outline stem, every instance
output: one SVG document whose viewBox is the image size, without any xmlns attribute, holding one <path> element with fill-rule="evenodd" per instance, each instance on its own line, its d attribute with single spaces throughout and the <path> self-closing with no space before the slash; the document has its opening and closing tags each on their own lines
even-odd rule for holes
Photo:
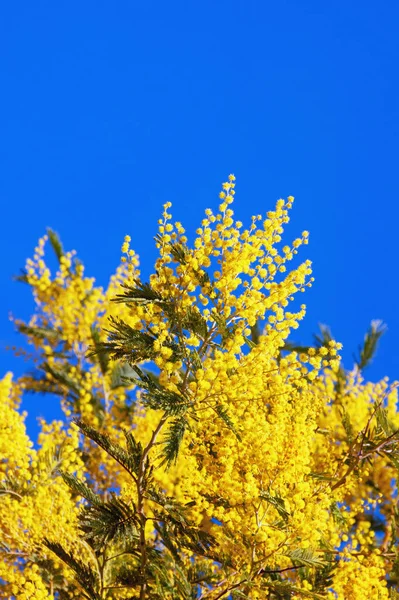
<svg viewBox="0 0 399 600">
<path fill-rule="evenodd" d="M 214 599 L 215 600 L 217 600 L 221 598 L 226 594 L 235 589 L 236 589 L 246 582 L 245 580 L 240 582 L 239 582 L 228 587 L 221 591 Z"/>
<path fill-rule="evenodd" d="M 105 407 L 105 412 L 108 417 L 110 410 L 109 394 L 107 389 L 106 386 L 105 380 L 103 380 L 103 385 L 102 383 L 104 397 Z"/>
<path fill-rule="evenodd" d="M 0 492 L 4 494 L 9 494 L 13 496 L 14 496 L 20 500 L 22 500 L 22 495 L 12 490 L 8 489 L 4 489 Z"/>
<path fill-rule="evenodd" d="M 149 453 L 151 449 L 155 444 L 157 438 L 161 430 L 166 422 L 168 417 L 167 413 L 164 413 L 158 424 L 156 428 L 153 432 L 149 442 L 145 448 L 143 452 L 142 457 L 140 462 L 139 473 L 138 478 L 143 477 L 146 466 L 145 464 L 147 460 Z"/>
<path fill-rule="evenodd" d="M 104 590 L 104 570 L 106 561 L 105 556 L 106 550 L 103 550 L 103 554 L 98 557 L 95 551 L 86 541 L 85 545 L 90 551 L 95 563 L 96 568 L 99 579 L 100 585 L 99 594 L 100 598 L 103 598 Z"/>
<path fill-rule="evenodd" d="M 363 451 L 364 442 L 370 426 L 372 420 L 383 401 L 378 403 L 370 415 L 365 427 L 363 431 L 358 434 L 356 439 L 349 450 L 348 455 L 347 455 L 350 460 L 351 464 L 349 464 L 348 468 L 344 474 L 331 488 L 332 492 L 333 491 L 345 483 L 347 478 L 354 470 L 358 466 L 360 462 Z M 359 449 L 356 455 L 353 451 L 356 447 L 356 443 L 359 438 L 361 436 L 360 440 Z"/>
<path fill-rule="evenodd" d="M 261 569 L 258 571 L 257 575 L 266 574 L 277 574 L 282 573 L 284 572 L 298 569 L 303 568 L 303 565 L 299 565 L 297 566 L 293 566 L 280 569 L 273 570 L 269 570 Z"/>
<path fill-rule="evenodd" d="M 106 563 L 106 551 L 105 549 L 101 557 L 101 561 L 99 560 L 100 583 L 100 596 L 103 597 L 104 593 L 104 587 L 105 589 L 104 582 L 104 574 Z"/>
<path fill-rule="evenodd" d="M 211 590 L 207 589 L 199 598 L 198 600 L 204 600 L 210 596 L 213 592 L 215 590 Z M 245 581 L 244 581 L 237 584 L 233 584 L 232 583 L 233 587 L 228 587 L 223 590 L 222 595 L 224 594 L 231 589 L 238 587 L 241 583 L 245 583 Z M 228 582 L 228 578 L 226 578 L 221 581 L 214 586 L 216 587 L 220 587 Z M 237 571 L 233 571 L 235 572 L 231 573 L 230 577 L 232 577 L 238 574 Z M 222 597 L 220 595 L 216 597 L 218 598 Z"/>
<path fill-rule="evenodd" d="M 133 586 L 131 585 L 121 585 L 117 586 L 105 586 L 104 589 L 109 590 L 129 589 L 132 589 Z"/>
<path fill-rule="evenodd" d="M 135 553 L 131 551 L 124 551 L 104 559 L 106 562 L 110 561 L 125 555 L 131 555 Z"/>
<path fill-rule="evenodd" d="M 140 570 L 141 579 L 140 590 L 140 600 L 144 600 L 146 595 L 147 585 L 145 572 L 146 572 L 147 557 L 146 544 L 145 531 L 146 519 L 145 514 L 143 508 L 143 497 L 141 494 L 138 504 L 138 512 L 140 520 L 140 549 L 141 553 Z"/>
<path fill-rule="evenodd" d="M 145 600 L 147 589 L 146 573 L 147 561 L 147 551 L 145 531 L 146 523 L 147 519 L 144 508 L 144 494 L 145 490 L 144 485 L 144 480 L 148 464 L 148 456 L 151 449 L 153 447 L 160 432 L 167 420 L 167 414 L 164 413 L 152 435 L 149 442 L 145 448 L 141 457 L 140 461 L 138 474 L 136 482 L 138 499 L 137 510 L 140 525 L 139 542 L 141 558 L 140 563 L 140 571 L 141 579 L 139 600 Z"/>
</svg>

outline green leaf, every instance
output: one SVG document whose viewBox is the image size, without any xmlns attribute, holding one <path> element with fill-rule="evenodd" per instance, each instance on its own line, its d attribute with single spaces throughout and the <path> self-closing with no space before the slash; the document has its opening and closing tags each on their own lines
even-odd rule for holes
<svg viewBox="0 0 399 600">
<path fill-rule="evenodd" d="M 312 550 L 307 548 L 303 549 L 298 548 L 298 549 L 289 552 L 285 555 L 292 560 L 293 564 L 297 566 L 302 566 L 314 568 L 323 567 L 326 565 L 326 561 L 323 560 L 318 557 L 316 553 L 315 555 Z"/>
<path fill-rule="evenodd" d="M 174 572 L 174 585 L 176 588 L 178 598 L 184 600 L 191 600 L 193 591 L 190 583 L 188 580 L 184 570 L 184 566 L 176 563 L 173 570 Z"/>
<path fill-rule="evenodd" d="M 309 475 L 311 477 L 314 479 L 322 481 L 333 481 L 333 477 L 329 474 L 320 472 L 321 473 L 315 472 L 310 472 Z"/>
<path fill-rule="evenodd" d="M 222 420 L 226 425 L 230 431 L 232 431 L 238 440 L 241 441 L 241 438 L 234 425 L 226 408 L 225 408 L 219 404 L 216 404 L 213 408 L 217 414 Z"/>
<path fill-rule="evenodd" d="M 284 522 L 287 522 L 290 516 L 290 512 L 285 508 L 285 502 L 283 498 L 276 494 L 272 495 L 269 491 L 262 491 L 260 494 L 260 498 L 265 500 L 275 508 L 279 515 L 283 518 Z"/>
<path fill-rule="evenodd" d="M 92 491 L 90 487 L 83 481 L 78 478 L 74 475 L 64 472 L 61 469 L 60 474 L 62 478 L 65 482 L 76 494 L 81 496 L 89 502 L 94 505 L 98 505 L 102 503 L 102 501 L 100 497 Z"/>
<path fill-rule="evenodd" d="M 136 365 L 133 370 L 138 374 L 139 378 L 128 378 L 130 382 L 144 389 L 145 391 L 141 398 L 142 404 L 147 407 L 152 409 L 165 411 L 168 416 L 179 416 L 186 413 L 187 409 L 193 402 L 184 395 L 165 389 L 159 382 L 152 373 L 145 372 Z"/>
<path fill-rule="evenodd" d="M 18 281 L 16 282 L 28 283 L 28 274 L 26 270 L 25 269 L 21 269 L 19 275 L 15 275 L 13 276 L 13 280 Z"/>
<path fill-rule="evenodd" d="M 109 355 L 103 348 L 101 340 L 101 335 L 99 329 L 93 325 L 91 328 L 91 336 L 93 343 L 94 350 L 92 356 L 96 358 L 101 371 L 104 376 L 108 373 L 109 363 Z"/>
<path fill-rule="evenodd" d="M 138 564 L 125 564 L 125 563 L 119 566 L 115 574 L 115 579 L 114 583 L 121 586 L 127 587 L 131 587 L 132 589 L 139 588 L 139 587 L 143 581 L 143 577 L 140 572 L 140 568 Z M 124 555 L 125 560 L 127 555 Z"/>
<path fill-rule="evenodd" d="M 55 343 L 59 341 L 61 334 L 62 333 L 52 327 L 36 326 L 29 326 L 24 323 L 20 322 L 16 322 L 17 330 L 24 335 L 43 340 L 48 340 L 52 343 Z"/>
<path fill-rule="evenodd" d="M 131 384 L 129 380 L 129 376 L 130 378 L 134 372 L 132 366 L 125 362 L 121 361 L 114 361 L 111 372 L 111 379 L 110 388 L 113 390 L 119 387 L 130 387 Z"/>
<path fill-rule="evenodd" d="M 386 437 L 392 436 L 397 430 L 392 422 L 388 418 L 388 411 L 384 408 L 382 406 L 378 406 L 376 410 L 376 416 L 377 424 L 382 430 Z"/>
<path fill-rule="evenodd" d="M 189 425 L 186 415 L 181 416 L 183 417 L 173 419 L 164 438 L 164 446 L 163 455 L 164 459 L 162 464 L 165 462 L 168 468 L 174 463 L 176 463 L 181 444 L 183 440 L 185 432 Z"/>
<path fill-rule="evenodd" d="M 143 452 L 143 448 L 141 442 L 137 442 L 132 433 L 127 431 L 124 431 L 127 447 L 130 456 L 129 457 L 134 465 L 135 473 L 139 473 L 140 463 L 142 458 Z"/>
<path fill-rule="evenodd" d="M 237 328 L 237 324 L 228 325 L 227 320 L 224 316 L 216 313 L 212 313 L 212 318 L 215 322 L 218 328 L 218 332 L 221 337 L 221 345 L 224 346 L 225 342 L 233 337 Z"/>
<path fill-rule="evenodd" d="M 342 410 L 342 423 L 346 433 L 348 440 L 349 445 L 351 445 L 355 439 L 355 435 L 353 427 L 350 420 L 349 414 L 343 409 Z"/>
<path fill-rule="evenodd" d="M 347 376 L 345 370 L 341 364 L 337 372 L 337 380 L 334 387 L 336 395 L 336 399 L 342 396 L 344 393 L 347 381 Z"/>
<path fill-rule="evenodd" d="M 325 346 L 327 347 L 329 346 L 329 342 L 333 341 L 333 336 L 332 336 L 330 328 L 326 325 L 323 324 L 319 324 L 320 334 L 318 335 L 314 335 L 314 338 L 317 346 L 321 347 Z"/>
<path fill-rule="evenodd" d="M 113 300 L 114 302 L 121 303 L 130 303 L 130 302 L 143 304 L 150 303 L 165 303 L 165 301 L 161 295 L 153 289 L 149 283 L 143 283 L 138 279 L 134 279 L 135 287 L 126 284 L 122 284 L 122 288 L 126 290 L 123 294 L 118 294 Z"/>
<path fill-rule="evenodd" d="M 24 383 L 24 389 L 26 392 L 48 394 L 59 395 L 57 396 L 65 397 L 65 390 L 58 383 L 48 379 L 44 377 L 40 377 L 37 373 L 33 373 L 27 377 L 23 377 L 19 380 Z M 67 394 L 67 400 L 71 401 L 72 399 L 71 394 Z"/>
<path fill-rule="evenodd" d="M 43 461 L 47 472 L 50 477 L 52 477 L 59 474 L 63 459 L 63 444 L 60 444 L 48 450 L 45 455 Z"/>
<path fill-rule="evenodd" d="M 239 599 L 237 598 L 241 599 L 250 600 L 250 596 L 239 590 L 234 590 L 231 594 L 231 596 L 232 600 Z"/>
<path fill-rule="evenodd" d="M 113 443 L 109 437 L 109 436 L 102 433 L 80 420 L 76 418 L 75 422 L 85 436 L 92 440 L 112 457 L 136 480 L 137 468 L 135 457 L 130 455 L 127 451 L 117 444 Z"/>
<path fill-rule="evenodd" d="M 313 591 L 316 592 L 325 593 L 326 590 L 332 587 L 333 581 L 334 572 L 337 567 L 336 555 L 332 553 L 325 553 L 324 556 L 326 562 L 325 567 L 319 568 L 315 571 L 314 576 Z"/>
<path fill-rule="evenodd" d="M 102 600 L 102 596 L 98 593 L 99 585 L 99 579 L 97 573 L 89 566 L 64 549 L 61 544 L 49 541 L 48 539 L 44 539 L 43 544 L 67 565 L 70 567 L 75 574 L 77 581 L 84 591 L 84 597 L 88 600 Z"/>
<path fill-rule="evenodd" d="M 294 593 L 304 598 L 310 598 L 316 600 L 325 600 L 325 595 L 322 595 L 300 588 L 286 580 L 280 581 L 266 581 L 262 584 L 279 594 L 277 597 L 291 598 Z M 282 596 L 283 593 L 286 596 Z"/>
<path fill-rule="evenodd" d="M 112 541 L 130 544 L 137 542 L 139 538 L 138 530 L 139 522 L 139 518 L 134 509 L 122 499 L 113 494 L 108 502 L 97 502 L 90 506 L 85 506 L 82 510 L 79 516 L 79 526 L 85 535 L 85 539 L 91 542 L 95 548 L 100 548 L 105 544 Z"/>
<path fill-rule="evenodd" d="M 123 359 L 132 365 L 142 361 L 155 358 L 156 354 L 154 347 L 155 337 L 135 329 L 120 319 L 112 317 L 109 318 L 112 329 L 104 331 L 108 334 L 108 341 L 106 342 L 97 344 L 97 347 L 91 347 L 86 357 L 91 357 L 103 353 L 115 360 Z"/>
<path fill-rule="evenodd" d="M 34 486 L 25 487 L 23 482 L 13 473 L 9 471 L 4 475 L 3 473 L 2 480 L 0 483 L 0 497 L 7 494 L 15 500 L 20 501 L 24 496 L 28 496 L 33 494 L 35 490 Z"/>
<path fill-rule="evenodd" d="M 183 265 L 187 265 L 188 253 L 188 248 L 184 245 L 180 243 L 174 243 L 169 245 L 169 249 L 175 261 Z"/>
<path fill-rule="evenodd" d="M 64 253 L 61 241 L 59 236 L 56 232 L 49 228 L 47 228 L 47 233 L 49 240 L 54 252 L 55 253 L 58 260 L 60 262 L 62 257 L 64 256 Z"/>
<path fill-rule="evenodd" d="M 186 312 L 182 320 L 182 325 L 183 329 L 187 330 L 194 334 L 204 340 L 208 333 L 208 329 L 206 320 L 201 314 L 199 310 L 194 307 L 189 307 Z"/>
<path fill-rule="evenodd" d="M 201 358 L 196 348 L 193 348 L 190 352 L 189 356 L 189 360 L 192 368 L 192 370 L 197 371 L 197 370 L 202 368 L 202 363 Z"/>
<path fill-rule="evenodd" d="M 387 330 L 387 326 L 380 319 L 372 321 L 369 329 L 364 338 L 364 342 L 362 347 L 359 347 L 359 358 L 355 360 L 359 370 L 365 369 L 371 362 L 375 354 L 377 349 L 378 343 L 381 337 Z"/>
<path fill-rule="evenodd" d="M 210 278 L 209 273 L 202 269 L 201 271 L 196 271 L 196 276 L 200 285 L 203 287 L 208 285 L 210 284 L 214 292 L 215 291 L 213 285 Z M 219 292 L 216 292 L 216 300 L 219 296 Z"/>
<path fill-rule="evenodd" d="M 345 511 L 341 511 L 341 510 L 336 502 L 334 500 L 330 506 L 330 511 L 335 523 L 342 529 L 345 529 L 348 525 L 348 519 L 345 515 Z"/>
<path fill-rule="evenodd" d="M 250 327 L 251 333 L 251 341 L 253 345 L 253 347 L 259 344 L 260 336 L 261 335 L 260 328 L 258 320 L 254 325 Z"/>
<path fill-rule="evenodd" d="M 51 365 L 48 363 L 42 363 L 41 368 L 44 372 L 51 376 L 56 382 L 65 388 L 74 395 L 79 396 L 80 388 L 78 384 L 75 379 L 71 377 L 69 373 L 70 369 L 70 365 Z"/>
<path fill-rule="evenodd" d="M 180 548 L 173 535 L 173 533 L 165 522 L 159 521 L 154 526 L 156 531 L 161 539 L 163 544 L 169 551 L 177 563 L 181 563 L 182 561 L 179 552 Z"/>
</svg>

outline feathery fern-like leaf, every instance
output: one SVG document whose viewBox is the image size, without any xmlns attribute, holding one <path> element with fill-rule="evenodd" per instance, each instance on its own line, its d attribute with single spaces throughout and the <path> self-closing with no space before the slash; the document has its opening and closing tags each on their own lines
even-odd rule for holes
<svg viewBox="0 0 399 600">
<path fill-rule="evenodd" d="M 62 244 L 59 236 L 55 231 L 50 228 L 47 228 L 47 234 L 52 248 L 59 262 L 60 262 L 62 257 L 64 256 L 64 252 Z"/>
<path fill-rule="evenodd" d="M 168 467 L 177 461 L 178 454 L 187 428 L 188 428 L 188 420 L 185 414 L 179 418 L 173 419 L 164 438 L 164 447 L 163 452 L 164 462 Z"/>
<path fill-rule="evenodd" d="M 79 527 L 84 532 L 86 540 L 90 541 L 94 547 L 100 548 L 105 544 L 112 541 L 118 542 L 131 543 L 139 540 L 138 529 L 139 519 L 134 508 L 128 504 L 122 499 L 112 494 L 110 500 L 103 502 L 98 502 L 90 506 L 85 506 L 82 510 L 79 516 Z"/>
<path fill-rule="evenodd" d="M 101 498 L 83 481 L 72 474 L 64 472 L 61 469 L 60 474 L 62 478 L 65 482 L 76 494 L 81 496 L 87 500 L 90 503 L 94 505 L 98 505 L 102 503 Z"/>
<path fill-rule="evenodd" d="M 365 335 L 363 346 L 359 348 L 359 357 L 356 361 L 359 370 L 364 370 L 371 362 L 376 352 L 379 340 L 386 331 L 387 327 L 380 319 L 372 321 L 369 329 Z"/>
<path fill-rule="evenodd" d="M 84 563 L 69 552 L 64 549 L 61 544 L 50 541 L 46 538 L 43 543 L 50 550 L 69 567 L 71 568 L 74 573 L 77 581 L 84 591 L 83 597 L 89 600 L 102 600 L 102 596 L 98 593 L 99 587 L 99 579 L 97 574 L 89 565 Z"/>
<path fill-rule="evenodd" d="M 129 452 L 117 444 L 113 443 L 108 435 L 102 433 L 77 418 L 75 422 L 85 436 L 89 438 L 104 450 L 112 457 L 136 480 L 137 468 L 135 458 L 130 455 Z"/>
</svg>

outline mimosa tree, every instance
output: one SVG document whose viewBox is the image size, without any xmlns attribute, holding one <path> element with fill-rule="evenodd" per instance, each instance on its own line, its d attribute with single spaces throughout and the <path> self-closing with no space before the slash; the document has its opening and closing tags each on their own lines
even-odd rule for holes
<svg viewBox="0 0 399 600">
<path fill-rule="evenodd" d="M 338 354 L 341 347 L 324 327 L 312 347 L 299 347 L 290 341 L 306 311 L 297 298 L 313 283 L 310 261 L 298 262 L 297 255 L 308 242 L 308 232 L 283 244 L 282 236 L 294 199 L 280 200 L 265 217 L 255 216 L 247 229 L 233 217 L 234 177 L 223 185 L 218 213 L 208 209 L 191 245 L 182 224 L 173 220 L 166 203 L 156 239 L 159 256 L 148 282 L 141 281 L 137 257 L 126 235 L 121 263 L 106 290 L 95 285 L 73 252 L 65 252 L 56 234 L 50 230 L 40 241 L 21 278 L 31 287 L 37 309 L 29 322 L 14 321 L 28 343 L 33 369 L 15 381 L 8 373 L 0 383 L 0 555 L 0 598 L 185 600 L 318 598 L 352 600 L 398 598 L 397 524 L 397 471 L 399 464 L 399 420 L 396 387 L 386 379 L 372 384 L 362 377 L 384 327 L 373 321 L 355 366 L 345 371 Z M 47 402 L 60 402 L 64 416 L 63 421 L 42 422 L 37 445 L 28 438 L 20 405 L 21 395 L 33 392 L 47 395 Z M 53 276 L 46 261 L 47 245 L 51 245 L 60 265 Z"/>
</svg>

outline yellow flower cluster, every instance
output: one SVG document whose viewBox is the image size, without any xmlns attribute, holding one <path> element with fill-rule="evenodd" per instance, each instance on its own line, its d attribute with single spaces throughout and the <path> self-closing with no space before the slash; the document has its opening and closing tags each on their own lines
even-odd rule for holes
<svg viewBox="0 0 399 600">
<path fill-rule="evenodd" d="M 377 551 L 368 555 L 357 553 L 352 554 L 348 551 L 344 550 L 334 576 L 332 586 L 335 591 L 328 594 L 328 600 L 363 600 L 370 598 L 377 600 L 388 600 L 390 596 L 388 592 L 383 558 L 379 555 Z"/>
<path fill-rule="evenodd" d="M 47 587 L 39 573 L 39 566 L 33 564 L 25 569 L 23 574 L 20 578 L 14 575 L 8 575 L 8 579 L 10 583 L 9 589 L 12 595 L 17 598 L 23 600 L 50 600 L 54 598 L 53 594 L 49 593 Z"/>
<path fill-rule="evenodd" d="M 18 477 L 21 482 L 26 481 L 30 475 L 29 464 L 35 453 L 26 432 L 24 421 L 26 413 L 19 414 L 18 410 L 20 403 L 21 386 L 13 384 L 12 378 L 12 374 L 8 373 L 0 382 L 0 454 L 1 458 L 0 465 L 0 473 L 7 476 L 10 473 L 18 473 Z"/>
<path fill-rule="evenodd" d="M 27 435 L 23 421 L 25 415 L 18 412 L 21 387 L 13 382 L 9 373 L 0 383 L 0 443 L 1 455 L 0 472 L 2 476 L 0 504 L 1 538 L 2 544 L 0 574 L 1 581 L 8 582 L 4 589 L 5 597 L 30 598 L 34 599 L 53 598 L 43 578 L 43 572 L 36 563 L 37 549 L 44 537 L 69 545 L 76 537 L 77 518 L 78 506 L 56 470 L 60 467 L 67 473 L 83 474 L 83 462 L 78 451 L 79 441 L 77 432 L 73 429 L 65 430 L 63 422 L 53 422 L 50 426 L 43 422 L 37 449 L 33 449 L 33 444 Z M 60 572 L 66 572 L 64 565 L 58 564 Z"/>
</svg>

